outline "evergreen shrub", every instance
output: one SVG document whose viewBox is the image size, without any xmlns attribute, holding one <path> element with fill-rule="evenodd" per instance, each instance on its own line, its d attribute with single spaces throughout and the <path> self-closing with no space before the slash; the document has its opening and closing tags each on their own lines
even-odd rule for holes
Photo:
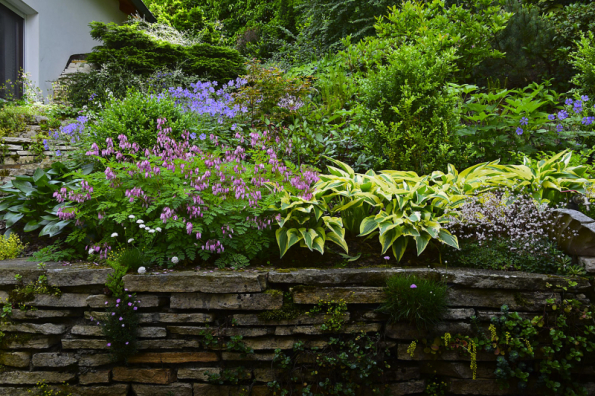
<svg viewBox="0 0 595 396">
<path fill-rule="evenodd" d="M 96 40 L 102 41 L 103 45 L 94 48 L 93 52 L 88 56 L 88 61 L 98 67 L 111 62 L 116 62 L 136 74 L 147 75 L 165 69 L 181 68 L 184 73 L 194 75 L 200 78 L 222 81 L 228 81 L 245 72 L 244 67 L 244 60 L 237 50 L 206 44 L 196 44 L 189 46 L 185 46 L 155 39 L 141 29 L 138 23 L 126 24 L 119 26 L 114 23 L 91 22 L 91 36 Z"/>
</svg>

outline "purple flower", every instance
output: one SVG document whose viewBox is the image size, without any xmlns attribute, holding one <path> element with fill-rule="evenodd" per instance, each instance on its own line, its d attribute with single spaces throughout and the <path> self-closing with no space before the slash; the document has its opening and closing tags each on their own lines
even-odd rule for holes
<svg viewBox="0 0 595 396">
<path fill-rule="evenodd" d="M 137 307 L 135 307 L 132 309 L 136 311 L 137 309 Z"/>
<path fill-rule="evenodd" d="M 586 125 L 591 125 L 595 121 L 595 117 L 584 117 L 582 121 L 583 124 Z"/>
<path fill-rule="evenodd" d="M 389 256 L 385 256 L 384 259 L 386 260 L 390 260 L 390 257 Z"/>
<path fill-rule="evenodd" d="M 550 114 L 549 116 L 548 114 L 548 119 L 551 121 L 555 120 L 556 116 L 554 114 Z"/>
<path fill-rule="evenodd" d="M 107 343 L 107 347 L 111 347 L 111 343 Z"/>
<path fill-rule="evenodd" d="M 188 136 L 193 140 L 195 140 L 197 136 L 196 133 L 192 133 Z"/>
<path fill-rule="evenodd" d="M 558 112 L 558 117 L 560 120 L 564 120 L 564 119 L 568 118 L 568 113 L 564 110 L 562 110 Z"/>
<path fill-rule="evenodd" d="M 114 316 L 115 315 L 115 311 L 114 313 L 113 311 L 111 315 Z"/>
<path fill-rule="evenodd" d="M 582 107 L 582 103 L 581 101 L 577 101 L 574 103 L 574 107 L 573 109 L 575 113 L 579 113 L 581 112 L 583 108 Z"/>
<path fill-rule="evenodd" d="M 573 100 L 569 98 L 567 100 L 566 98 L 565 104 L 567 105 L 571 105 L 573 104 Z"/>
<path fill-rule="evenodd" d="M 562 132 L 563 130 L 563 126 L 560 124 L 559 123 L 556 127 L 557 132 Z"/>
<path fill-rule="evenodd" d="M 589 101 L 589 97 L 586 95 L 582 95 L 581 98 L 582 101 L 585 102 Z"/>
<path fill-rule="evenodd" d="M 57 156 L 61 156 L 62 154 L 60 150 L 58 149 L 55 154 Z"/>
<path fill-rule="evenodd" d="M 121 299 L 117 299 L 116 302 L 119 303 L 121 302 Z"/>
<path fill-rule="evenodd" d="M 417 285 L 413 284 L 411 284 L 410 288 L 412 289 L 416 289 L 417 287 Z"/>
<path fill-rule="evenodd" d="M 517 127 L 516 131 L 517 135 L 522 135 L 523 133 L 523 129 L 519 127 Z"/>
<path fill-rule="evenodd" d="M 122 321 L 123 319 L 123 317 L 121 317 L 120 316 L 119 321 Z"/>
<path fill-rule="evenodd" d="M 207 134 L 202 133 L 199 137 L 200 140 L 205 140 L 207 136 L 205 135 Z"/>
<path fill-rule="evenodd" d="M 520 125 L 528 125 L 528 121 L 530 121 L 526 118 L 528 117 L 522 117 L 520 120 Z"/>
<path fill-rule="evenodd" d="M 129 343 L 130 342 L 126 342 L 125 345 L 128 345 Z"/>
</svg>

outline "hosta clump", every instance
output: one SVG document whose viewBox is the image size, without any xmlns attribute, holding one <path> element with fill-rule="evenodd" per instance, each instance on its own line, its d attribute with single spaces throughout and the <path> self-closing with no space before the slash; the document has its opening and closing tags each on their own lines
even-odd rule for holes
<svg viewBox="0 0 595 396">
<path fill-rule="evenodd" d="M 470 197 L 467 202 L 451 213 L 453 217 L 448 227 L 461 242 L 461 252 L 447 252 L 449 264 L 494 269 L 511 269 L 547 273 L 565 272 L 570 269 L 570 262 L 562 252 L 555 246 L 555 239 L 550 241 L 548 235 L 555 219 L 554 208 L 544 203 L 539 203 L 530 196 L 515 193 L 508 189 L 502 188 Z M 573 232 L 567 229 L 567 233 Z"/>
<path fill-rule="evenodd" d="M 241 147 L 231 148 L 220 145 L 215 136 L 211 137 L 216 150 L 205 152 L 191 143 L 189 133 L 184 132 L 180 141 L 170 137 L 171 129 L 165 126 L 166 120 L 159 119 L 157 129 L 157 144 L 151 149 L 142 150 L 136 145 L 129 143 L 126 136 L 120 134 L 118 144 L 107 138 L 107 148 L 102 150 L 94 144 L 88 154 L 102 163 L 105 171 L 87 175 L 81 183 L 80 192 L 60 194 L 58 200 L 69 200 L 71 194 L 78 198 L 71 209 L 59 214 L 66 218 L 76 218 L 79 228 L 68 237 L 68 242 L 79 244 L 86 243 L 89 254 L 107 258 L 107 253 L 118 246 L 144 248 L 144 253 L 160 264 L 192 261 L 198 256 L 204 260 L 229 257 L 228 262 L 245 263 L 232 254 L 241 254 L 251 259 L 268 247 L 272 236 L 273 215 L 266 210 L 277 198 L 278 193 L 286 189 L 295 194 L 307 194 L 316 179 L 307 172 L 303 175 L 296 174 L 277 159 L 273 150 L 268 150 L 260 162 L 247 162 L 245 150 Z"/>
</svg>

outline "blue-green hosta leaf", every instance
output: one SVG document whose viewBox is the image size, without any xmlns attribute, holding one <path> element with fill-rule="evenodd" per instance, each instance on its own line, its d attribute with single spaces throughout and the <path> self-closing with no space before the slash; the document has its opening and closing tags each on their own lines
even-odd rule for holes
<svg viewBox="0 0 595 396">
<path fill-rule="evenodd" d="M 9 212 L 5 214 L 3 219 L 6 223 L 6 227 L 9 228 L 11 227 L 22 218 L 24 217 L 24 213 L 19 213 Z"/>
<path fill-rule="evenodd" d="M 37 168 L 34 173 L 32 177 L 33 177 L 33 180 L 36 184 L 42 177 L 46 176 L 46 178 L 47 178 L 46 174 L 42 168 Z"/>
<path fill-rule="evenodd" d="M 32 184 L 28 181 L 18 180 L 13 180 L 12 184 L 13 184 L 14 187 L 27 195 L 32 194 L 35 190 L 35 189 Z"/>
<path fill-rule="evenodd" d="M 30 220 L 24 227 L 24 231 L 26 232 L 30 232 L 38 229 L 42 227 L 42 224 L 40 223 L 36 220 Z"/>
</svg>

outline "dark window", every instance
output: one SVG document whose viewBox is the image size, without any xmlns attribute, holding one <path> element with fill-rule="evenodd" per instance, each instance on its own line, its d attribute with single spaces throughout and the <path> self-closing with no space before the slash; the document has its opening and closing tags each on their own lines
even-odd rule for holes
<svg viewBox="0 0 595 396">
<path fill-rule="evenodd" d="M 23 19 L 6 7 L 0 4 L 0 97 L 7 98 L 20 98 L 22 94 L 22 87 L 17 81 L 23 68 L 23 61 L 24 57 L 23 50 Z"/>
</svg>

